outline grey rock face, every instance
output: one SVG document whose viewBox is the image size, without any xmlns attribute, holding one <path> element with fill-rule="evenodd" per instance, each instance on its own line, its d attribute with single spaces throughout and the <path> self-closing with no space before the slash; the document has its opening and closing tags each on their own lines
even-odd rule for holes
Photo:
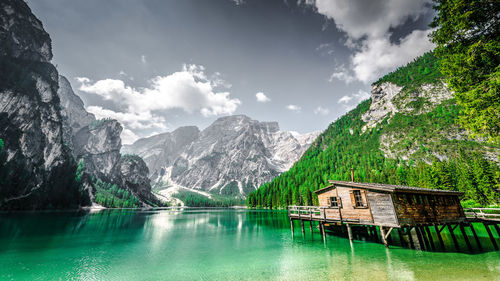
<svg viewBox="0 0 500 281">
<path fill-rule="evenodd" d="M 120 170 L 122 182 L 123 187 L 124 186 L 139 198 L 140 198 L 147 203 L 151 202 L 155 202 L 155 198 L 151 192 L 150 180 L 148 176 L 149 172 L 148 168 L 146 164 L 143 159 L 135 155 L 125 155 L 121 157 L 120 164 Z"/>
<path fill-rule="evenodd" d="M 156 185 L 163 185 L 176 184 L 190 188 L 194 188 L 225 195 L 237 195 L 244 196 L 265 182 L 270 180 L 283 171 L 287 170 L 303 153 L 314 140 L 319 133 L 301 134 L 280 131 L 277 122 L 260 122 L 243 115 L 221 117 L 200 133 L 196 127 L 183 127 L 171 133 L 167 133 L 139 140 L 132 145 L 124 147 L 123 151 L 137 154 L 144 158 L 150 170 L 151 178 Z"/>
<path fill-rule="evenodd" d="M 173 163 L 187 147 L 199 137 L 200 132 L 198 128 L 194 126 L 188 126 L 184 127 L 181 127 L 170 133 L 163 133 L 150 137 L 137 140 L 133 145 L 124 145 L 122 149 L 122 153 L 127 153 L 140 155 L 150 169 L 153 174 L 152 177 L 157 179 L 163 167 L 172 165 Z"/>
<path fill-rule="evenodd" d="M 133 156 L 121 156 L 120 151 L 122 146 L 120 136 L 123 128 L 117 120 L 108 119 L 96 120 L 94 116 L 86 111 L 82 101 L 73 91 L 70 84 L 64 76 L 59 77 L 60 88 L 58 92 L 61 100 L 64 132 L 64 140 L 72 149 L 73 156 L 78 160 L 83 159 L 85 164 L 85 172 L 88 176 L 87 179 L 98 178 L 103 181 L 116 184 L 122 188 L 128 189 L 132 193 L 138 197 L 145 205 L 157 202 L 151 192 L 150 182 L 148 176 L 149 172 L 145 163 L 141 158 Z M 91 186 L 92 182 L 86 182 L 87 186 Z M 90 196 L 93 199 L 93 193 L 91 189 Z"/>
<path fill-rule="evenodd" d="M 58 85 L 58 72 L 49 62 L 52 56 L 50 38 L 43 28 L 41 23 L 31 12 L 28 6 L 21 0 L 5 0 L 0 3 L 0 136 L 6 145 L 0 160 L 2 170 L 0 192 L 0 208 L 9 209 L 30 209 L 51 207 L 62 208 L 73 207 L 84 204 L 86 200 L 82 197 L 74 180 L 75 172 L 75 165 L 68 148 L 63 143 L 63 130 L 59 99 L 57 95 Z"/>
<path fill-rule="evenodd" d="M 65 77 L 60 75 L 59 78 L 59 86 L 58 95 L 60 99 L 61 109 L 61 113 L 63 120 L 63 138 L 66 144 L 72 148 L 73 148 L 73 136 L 76 136 L 81 129 L 90 125 L 96 120 L 94 115 L 85 110 L 83 101 L 74 93 L 69 81 Z"/>
<path fill-rule="evenodd" d="M 121 140 L 120 135 L 123 129 L 120 123 L 115 120 L 99 120 L 89 126 L 83 128 L 73 137 L 74 143 L 74 149 L 77 159 L 84 159 L 86 170 L 89 174 L 93 176 L 109 182 L 116 182 L 120 180 L 120 160 L 121 156 L 120 152 L 121 144 Z"/>
<path fill-rule="evenodd" d="M 392 83 L 386 82 L 380 85 L 373 85 L 372 87 L 371 96 L 372 102 L 369 110 L 362 116 L 362 120 L 368 123 L 362 128 L 363 133 L 367 128 L 372 128 L 384 120 L 385 117 L 391 114 L 398 112 L 398 107 L 394 104 L 393 99 L 399 94 L 402 89 L 403 88 Z"/>
<path fill-rule="evenodd" d="M 380 85 L 373 85 L 372 87 L 371 96 L 372 102 L 368 111 L 362 116 L 362 120 L 368 123 L 362 128 L 363 132 L 370 128 L 373 128 L 387 117 L 391 117 L 396 113 L 400 112 L 406 114 L 422 114 L 430 111 L 443 102 L 452 98 L 453 94 L 449 91 L 444 83 L 426 84 L 421 85 L 418 90 L 412 91 L 406 91 L 400 86 L 389 82 L 385 82 Z M 426 102 L 421 108 L 415 109 L 410 106 L 410 103 L 419 99 L 425 100 Z"/>
<path fill-rule="evenodd" d="M 45 31 L 41 22 L 31 11 L 27 4 L 20 0 L 3 0 L 0 4 L 0 40 L 2 46 L 0 49 L 0 56 L 12 57 L 30 61 L 45 62 L 50 62 L 52 58 L 51 41 L 49 34 Z"/>
</svg>

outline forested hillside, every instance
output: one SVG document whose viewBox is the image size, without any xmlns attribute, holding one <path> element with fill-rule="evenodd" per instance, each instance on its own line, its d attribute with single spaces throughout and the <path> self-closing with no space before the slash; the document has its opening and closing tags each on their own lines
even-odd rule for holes
<svg viewBox="0 0 500 281">
<path fill-rule="evenodd" d="M 428 53 L 409 64 L 383 77 L 374 84 L 374 88 L 383 84 L 399 86 L 400 92 L 391 100 L 397 110 L 391 112 L 380 122 L 370 128 L 363 119 L 370 110 L 374 110 L 371 106 L 372 100 L 363 101 L 357 107 L 334 122 L 324 131 L 291 169 L 267 183 L 248 196 L 246 204 L 250 207 L 266 207 L 275 208 L 290 205 L 318 205 L 317 198 L 313 191 L 326 186 L 329 180 L 350 180 L 353 167 L 355 181 L 396 184 L 461 191 L 466 192 L 462 202 L 468 206 L 497 204 L 500 200 L 499 187 L 498 145 L 470 140 L 465 132 L 456 124 L 460 110 L 453 99 L 439 100 L 444 96 L 442 83 L 437 61 L 432 53 Z"/>
</svg>

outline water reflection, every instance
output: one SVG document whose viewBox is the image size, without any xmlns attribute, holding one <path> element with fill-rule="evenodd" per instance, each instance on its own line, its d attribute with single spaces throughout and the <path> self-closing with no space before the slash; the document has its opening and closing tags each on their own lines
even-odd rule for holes
<svg viewBox="0 0 500 281">
<path fill-rule="evenodd" d="M 477 280 L 493 280 L 500 275 L 500 256 L 497 251 L 473 256 L 455 253 L 422 252 L 396 247 L 387 249 L 381 244 L 356 240 L 351 243 L 344 237 L 327 235 L 325 242 L 320 237 L 319 230 L 314 226 L 312 235 L 307 224 L 304 235 L 298 228 L 294 239 L 290 233 L 290 226 L 286 212 L 274 211 L 230 210 L 197 210 L 130 211 L 106 210 L 96 213 L 34 213 L 0 214 L 0 280 L 11 279 L 26 279 L 141 280 L 317 280 L 421 280 L 473 276 Z"/>
</svg>

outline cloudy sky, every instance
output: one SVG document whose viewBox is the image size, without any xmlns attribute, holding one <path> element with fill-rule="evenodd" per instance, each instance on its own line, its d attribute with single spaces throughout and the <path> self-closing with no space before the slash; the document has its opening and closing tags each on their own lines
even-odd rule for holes
<svg viewBox="0 0 500 281">
<path fill-rule="evenodd" d="M 68 0 L 27 0 L 28 4 L 42 21 L 53 40 L 54 61 L 60 73 L 69 79 L 76 93 L 82 97 L 88 110 L 100 118 L 109 117 L 119 120 L 125 127 L 123 135 L 124 143 L 129 143 L 140 137 L 167 131 L 186 125 L 196 125 L 203 129 L 218 117 L 233 114 L 245 114 L 260 121 L 278 121 L 282 129 L 303 132 L 326 129 L 328 124 L 369 96 L 370 86 L 377 78 L 433 48 L 427 37 L 429 30 L 428 25 L 434 15 L 428 0 L 244 0 L 97 0 L 76 1 Z"/>
</svg>

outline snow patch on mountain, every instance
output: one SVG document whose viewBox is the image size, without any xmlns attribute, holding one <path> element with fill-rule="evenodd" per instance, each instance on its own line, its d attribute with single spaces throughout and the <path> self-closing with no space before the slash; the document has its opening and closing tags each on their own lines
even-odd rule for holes
<svg viewBox="0 0 500 281">
<path fill-rule="evenodd" d="M 172 132 L 141 139 L 132 144 L 122 148 L 123 153 L 137 154 L 144 159 L 150 170 L 150 177 L 154 186 L 161 189 L 169 188 L 175 185 L 192 190 L 200 191 L 229 196 L 244 196 L 258 187 L 291 167 L 302 155 L 319 134 L 319 132 L 301 134 L 296 132 L 280 131 L 278 122 L 260 122 L 243 115 L 237 115 L 219 118 L 202 132 L 196 127 L 182 127 Z"/>
</svg>

